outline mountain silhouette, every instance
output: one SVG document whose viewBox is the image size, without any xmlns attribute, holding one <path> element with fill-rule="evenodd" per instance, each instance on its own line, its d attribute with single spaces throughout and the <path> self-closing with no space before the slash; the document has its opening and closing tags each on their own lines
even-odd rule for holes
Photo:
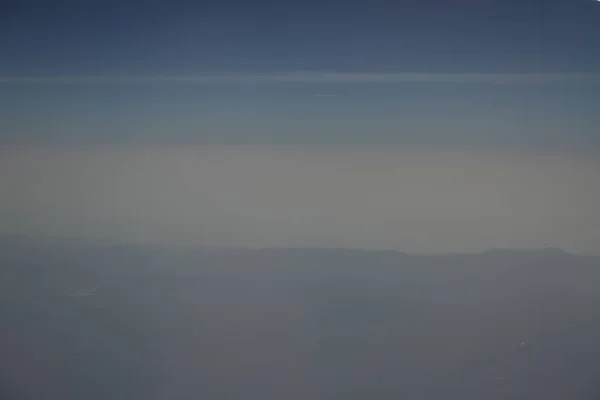
<svg viewBox="0 0 600 400">
<path fill-rule="evenodd" d="M 0 311 L 3 321 L 0 340 L 4 352 L 0 363 L 1 393 L 48 399 L 227 399 L 275 397 L 293 399 L 438 398 L 483 399 L 596 399 L 600 370 L 600 290 L 600 257 L 579 256 L 556 249 L 493 249 L 478 254 L 416 255 L 397 252 L 338 249 L 309 249 L 215 250 L 121 245 L 72 240 L 38 240 L 28 237 L 0 238 Z"/>
</svg>

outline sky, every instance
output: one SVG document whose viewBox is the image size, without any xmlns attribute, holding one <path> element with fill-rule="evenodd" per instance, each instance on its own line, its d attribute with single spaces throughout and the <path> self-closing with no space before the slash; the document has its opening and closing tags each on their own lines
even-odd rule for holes
<svg viewBox="0 0 600 400">
<path fill-rule="evenodd" d="M 228 0 L 210 1 L 70 1 L 8 0 L 0 8 L 0 140 L 15 143 L 148 142 L 209 144 L 358 145 L 559 146 L 580 147 L 599 146 L 600 87 L 600 3 L 592 0 L 523 0 L 263 1 Z"/>
<path fill-rule="evenodd" d="M 0 212 L 13 217 L 4 231 L 35 231 L 125 236 L 125 216 L 139 212 L 137 230 L 149 237 L 237 245 L 328 245 L 395 248 L 423 251 L 470 250 L 499 245 L 526 246 L 556 245 L 583 252 L 598 248 L 598 212 L 592 205 L 600 190 L 594 174 L 600 171 L 600 2 L 589 0 L 547 0 L 241 1 L 69 1 L 9 0 L 0 4 L 0 140 L 3 169 L 1 179 Z M 241 182 L 257 167 L 257 186 L 269 193 L 269 174 L 278 187 L 304 188 L 303 194 L 282 204 L 278 194 L 263 197 L 261 212 L 250 205 L 257 189 Z M 159 207 L 145 192 L 166 191 L 175 197 Z M 377 176 L 380 159 L 390 163 L 382 178 Z M 357 162 L 351 174 L 334 165 Z M 360 197 L 366 193 L 376 200 L 350 200 L 348 191 Z M 167 209 L 179 201 L 187 205 L 174 214 Z M 79 196 L 80 186 L 98 197 Z M 100 193 L 91 179 L 107 184 Z M 398 204 L 421 204 L 416 215 L 412 207 Z M 445 174 L 455 185 L 438 181 Z M 496 173 L 505 179 L 494 187 Z M 179 176 L 164 176 L 173 167 Z M 511 229 L 523 229 L 521 235 L 511 235 Z M 204 171 L 226 170 L 222 176 Z M 83 157 L 95 153 L 92 164 Z M 114 175 L 103 178 L 104 167 Z M 223 188 L 238 182 L 235 191 Z M 207 222 L 202 215 L 218 215 Z M 139 187 L 138 196 L 128 188 Z M 190 169 L 178 170 L 182 162 Z"/>
</svg>

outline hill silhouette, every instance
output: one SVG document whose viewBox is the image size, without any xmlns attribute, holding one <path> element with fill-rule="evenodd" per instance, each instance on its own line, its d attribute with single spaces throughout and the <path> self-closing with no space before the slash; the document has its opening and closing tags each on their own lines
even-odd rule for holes
<svg viewBox="0 0 600 400">
<path fill-rule="evenodd" d="M 397 252 L 336 249 L 309 249 L 217 250 L 120 245 L 72 240 L 42 240 L 16 236 L 0 238 L 0 304 L 4 327 L 1 331 L 0 391 L 16 399 L 237 399 L 241 398 L 398 399 L 597 399 L 600 374 L 600 290 L 600 257 L 579 256 L 556 249 L 494 249 L 477 254 L 415 255 Z"/>
</svg>

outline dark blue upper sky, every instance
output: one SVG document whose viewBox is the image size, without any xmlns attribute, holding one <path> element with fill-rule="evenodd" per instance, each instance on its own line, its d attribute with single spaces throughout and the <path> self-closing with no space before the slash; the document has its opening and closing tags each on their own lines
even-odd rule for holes
<svg viewBox="0 0 600 400">
<path fill-rule="evenodd" d="M 34 75 L 177 74 L 232 71 L 330 70 L 345 71 L 465 71 L 472 72 L 493 71 L 600 71 L 600 3 L 591 0 L 331 0 L 276 1 L 256 0 L 145 0 L 87 0 L 9 0 L 2 2 L 0 25 L 0 72 L 4 75 Z"/>
<path fill-rule="evenodd" d="M 15 77 L 176 76 L 325 71 L 383 73 L 600 73 L 600 2 L 591 0 L 314 0 L 292 1 L 240 0 L 148 0 L 144 1 L 118 0 L 6 0 L 0 4 L 0 76 L 6 80 L 0 86 L 0 127 L 3 138 L 35 137 L 71 139 L 91 135 L 106 137 L 157 137 L 185 137 L 207 142 L 309 142 L 317 136 L 328 137 L 322 142 L 411 143 L 428 136 L 426 143 L 502 143 L 500 136 L 484 141 L 501 132 L 507 137 L 532 136 L 514 143 L 542 143 L 551 139 L 557 143 L 600 143 L 594 136 L 598 126 L 598 88 L 585 84 L 557 88 L 553 85 L 457 85 L 318 84 L 240 88 L 184 88 L 179 85 L 69 85 L 19 84 L 7 81 Z M 340 95 L 335 98 L 313 98 L 324 91 Z M 372 128 L 368 139 L 361 129 Z"/>
</svg>

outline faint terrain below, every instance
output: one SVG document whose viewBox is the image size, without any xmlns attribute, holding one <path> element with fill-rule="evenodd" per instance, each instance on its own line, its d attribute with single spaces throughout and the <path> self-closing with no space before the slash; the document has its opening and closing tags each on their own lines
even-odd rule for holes
<svg viewBox="0 0 600 400">
<path fill-rule="evenodd" d="M 597 399 L 600 394 L 600 257 L 576 256 L 557 250 L 496 250 L 470 255 L 417 256 L 400 253 L 345 250 L 292 249 L 211 251 L 42 241 L 5 237 L 0 244 L 0 311 L 4 327 L 0 331 L 0 396 L 4 399 L 85 400 L 234 399 L 458 399 L 463 400 L 526 399 L 530 400 Z"/>
</svg>

